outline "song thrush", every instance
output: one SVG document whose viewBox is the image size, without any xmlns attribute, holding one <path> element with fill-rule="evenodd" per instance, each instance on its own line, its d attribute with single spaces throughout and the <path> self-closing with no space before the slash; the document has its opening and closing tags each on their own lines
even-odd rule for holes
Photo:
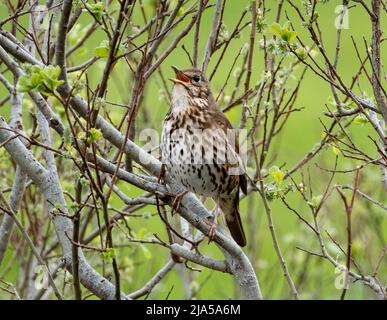
<svg viewBox="0 0 387 320">
<path fill-rule="evenodd" d="M 164 121 L 162 133 L 161 148 L 162 159 L 166 170 L 176 182 L 185 187 L 188 191 L 208 197 L 212 197 L 216 204 L 215 213 L 220 208 L 224 215 L 227 225 L 234 240 L 241 246 L 246 246 L 246 240 L 239 212 L 239 189 L 246 193 L 247 185 L 242 163 L 238 153 L 238 145 L 232 130 L 232 126 L 229 120 L 219 109 L 210 88 L 210 83 L 203 73 L 197 69 L 180 70 L 173 66 L 176 75 L 176 79 L 171 79 L 174 83 L 171 98 L 171 108 Z M 210 233 L 210 239 L 215 236 L 216 213 Z"/>
</svg>

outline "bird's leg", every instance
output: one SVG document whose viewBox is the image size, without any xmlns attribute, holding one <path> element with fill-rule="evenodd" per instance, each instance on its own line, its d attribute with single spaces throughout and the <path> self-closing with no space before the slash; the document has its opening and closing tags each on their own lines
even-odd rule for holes
<svg viewBox="0 0 387 320">
<path fill-rule="evenodd" d="M 209 236 L 209 243 L 213 241 L 214 240 L 216 235 L 217 221 L 217 217 L 219 213 L 219 206 L 218 201 L 216 201 L 216 205 L 212 212 L 213 216 L 213 220 L 211 223 L 211 224 L 208 236 Z"/>
<path fill-rule="evenodd" d="M 183 198 L 188 192 L 187 190 L 182 192 L 181 192 L 177 194 L 176 195 L 172 203 L 172 215 L 176 212 L 177 212 L 180 207 L 181 203 L 181 202 Z"/>
<path fill-rule="evenodd" d="M 158 178 L 158 183 L 161 183 L 159 182 L 164 181 L 165 173 L 166 172 L 165 165 L 163 162 L 160 169 L 160 172 Z"/>
</svg>

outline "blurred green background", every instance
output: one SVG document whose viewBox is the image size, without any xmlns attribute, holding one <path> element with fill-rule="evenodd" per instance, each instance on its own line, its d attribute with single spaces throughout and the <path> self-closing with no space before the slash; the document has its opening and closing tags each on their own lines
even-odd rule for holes
<svg viewBox="0 0 387 320">
<path fill-rule="evenodd" d="M 318 239 L 278 198 L 271 202 L 273 218 L 282 252 L 302 299 L 338 299 L 342 291 L 334 286 L 342 275 L 327 261 L 298 250 L 297 246 L 319 253 Z M 332 121 L 324 115 L 332 95 L 329 85 L 308 69 L 295 105 L 303 110 L 292 113 L 282 132 L 274 139 L 267 158 L 266 169 L 273 165 L 283 166 L 282 171 L 290 169 L 303 158 L 321 140 L 324 129 L 320 121 L 328 125 Z M 274 250 L 261 200 L 256 193 L 241 201 L 241 211 L 249 244 L 245 251 L 252 260 L 265 299 L 291 299 L 291 294 Z M 171 272 L 152 292 L 149 297 L 155 299 L 182 299 L 187 288 L 182 278 L 187 277 L 195 299 L 227 299 L 239 296 L 231 276 L 199 267 L 201 272 L 190 271 L 182 265 Z M 356 201 L 353 216 L 353 256 L 364 274 L 372 274 L 387 238 L 386 212 L 359 197 Z M 116 252 L 121 271 L 122 290 L 129 293 L 139 288 L 164 265 L 169 257 L 168 249 L 150 245 L 128 244 L 120 231 L 115 229 L 113 233 L 116 243 L 125 243 Z M 363 37 L 370 43 L 371 33 L 370 20 L 362 7 L 358 5 L 349 10 L 348 29 L 343 29 L 338 72 L 348 85 L 359 68 L 359 62 L 351 41 L 351 36 L 357 42 L 363 57 L 365 56 Z M 346 219 L 343 205 L 336 192 L 332 192 L 318 217 L 328 251 L 341 263 L 345 265 L 345 257 L 326 235 L 325 229 L 345 248 L 346 244 Z M 163 119 L 169 108 L 160 78 L 155 73 L 147 84 L 137 119 L 137 132 L 146 127 L 154 128 L 160 132 Z M 315 163 L 326 168 L 333 168 L 336 156 L 329 146 L 303 168 L 304 175 L 310 174 L 314 196 L 323 193 L 331 174 L 316 167 Z M 337 30 L 334 25 L 339 13 L 335 9 L 342 1 L 331 1 L 318 5 L 319 22 L 328 56 L 333 58 L 336 45 Z M 131 74 L 126 62 L 120 61 L 115 67 L 108 89 L 107 101 L 124 104 L 129 103 L 131 90 Z M 145 238 L 155 233 L 166 239 L 165 229 L 158 216 L 155 207 L 151 206 L 138 212 L 144 215 L 139 218 L 128 218 L 129 225 L 136 234 Z M 216 96 L 220 89 L 240 47 L 249 41 L 250 27 L 246 27 L 238 39 L 233 40 L 212 81 L 212 88 Z M 386 204 L 386 194 L 382 187 L 380 171 L 377 166 L 369 166 L 362 170 L 360 190 Z M 189 60 L 182 48 L 182 44 L 192 54 L 194 28 L 160 67 L 166 77 L 172 76 L 171 64 L 183 68 L 191 66 Z M 348 130 L 359 148 L 373 157 L 378 156 L 375 148 L 368 136 L 378 139 L 369 124 L 352 124 Z M 94 56 L 94 50 L 106 37 L 102 30 L 97 30 L 69 60 L 69 65 L 75 66 Z M 243 10 L 251 3 L 247 0 L 228 0 L 224 14 L 224 22 L 229 32 L 233 30 Z M 281 25 L 287 21 L 286 14 L 305 45 L 311 46 L 310 36 L 293 9 L 285 2 L 281 18 Z M 251 85 L 256 85 L 262 76 L 264 56 L 257 43 L 263 35 L 257 32 Z M 203 14 L 199 45 L 200 53 L 204 50 L 211 27 L 213 10 L 209 9 Z M 360 282 L 351 283 L 347 297 L 355 299 L 374 299 L 374 294 Z M 69 46 L 75 44 L 80 35 L 93 20 L 87 13 L 83 13 L 75 28 L 69 34 Z M 91 88 L 95 89 L 100 81 L 106 58 L 102 58 L 88 70 L 88 78 Z M 308 220 L 312 221 L 309 209 L 297 193 L 289 193 L 285 199 Z M 274 21 L 277 11 L 277 1 L 266 1 L 266 22 L 269 26 Z M 338 169 L 354 168 L 361 163 L 338 154 Z M 213 243 L 209 245 L 205 242 L 201 247 L 202 253 L 221 259 L 222 255 Z M 107 104 L 107 109 L 113 122 L 117 124 L 125 109 Z M 10 282 L 16 281 L 20 271 L 17 259 L 3 279 Z M 359 95 L 365 93 L 372 98 L 372 90 L 366 78 L 361 77 L 361 88 L 355 87 L 354 92 Z M 353 184 L 354 173 L 336 175 L 333 184 Z M 119 186 L 131 197 L 142 194 L 141 190 L 120 181 Z M 239 123 L 241 110 L 239 105 L 226 114 L 236 127 Z M 101 271 L 101 259 L 98 253 L 86 252 L 87 258 Z M 166 48 L 190 18 L 186 18 L 182 25 L 169 35 L 162 48 Z M 144 22 L 138 6 L 132 20 L 134 25 L 143 26 Z M 143 0 L 145 13 L 149 17 L 153 16 L 153 1 Z M 287 85 L 292 89 L 296 86 L 301 69 L 300 65 Z M 381 280 L 386 282 L 387 268 L 385 258 L 378 274 Z M 14 252 L 11 246 L 0 272 L 1 277 Z M 233 75 L 225 91 L 225 96 L 230 95 L 237 79 Z M 66 191 L 74 192 L 69 173 L 63 173 L 70 180 L 63 184 Z M 9 108 L 8 104 L 0 107 L 0 114 L 9 117 Z M 218 51 L 211 60 L 208 69 L 210 73 L 219 56 Z M 119 208 L 124 204 L 114 196 L 111 205 Z M 0 8 L 0 20 L 5 17 L 5 6 L 2 1 Z M 3 171 L 2 175 L 8 179 L 8 186 L 12 178 L 11 173 Z M 295 58 L 289 57 L 284 60 L 284 65 L 289 65 Z M 299 172 L 292 176 L 298 184 L 301 179 Z M 387 56 L 387 51 L 382 45 L 382 62 Z M 0 99 L 7 93 L 0 85 Z M 386 14 L 382 20 L 382 29 L 386 28 Z M 321 56 L 317 55 L 316 60 L 323 66 Z M 108 11 L 118 6 L 114 1 Z M 136 42 L 142 43 L 145 38 L 141 36 Z M 0 292 L 0 298 L 7 298 L 6 294 Z M 27 25 L 27 16 L 20 20 Z M 66 288 L 71 293 L 71 283 Z M 250 12 L 244 20 L 250 19 Z M 219 104 L 224 105 L 225 97 Z M 173 83 L 168 83 L 169 91 Z M 141 146 L 145 142 L 137 141 Z M 7 159 L 3 152 L 2 159 Z M 236 65 L 241 65 L 241 59 Z"/>
</svg>

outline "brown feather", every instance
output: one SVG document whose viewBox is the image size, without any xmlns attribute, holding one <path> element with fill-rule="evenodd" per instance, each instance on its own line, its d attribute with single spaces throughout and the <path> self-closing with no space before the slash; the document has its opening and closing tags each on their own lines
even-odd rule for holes
<svg viewBox="0 0 387 320">
<path fill-rule="evenodd" d="M 211 116 L 216 124 L 216 126 L 222 128 L 222 129 L 227 135 L 227 130 L 233 129 L 232 125 L 228 118 L 216 107 L 214 110 L 211 110 Z M 242 191 L 246 196 L 247 194 L 247 179 L 246 174 L 241 174 L 239 177 L 239 186 Z M 239 142 L 237 138 L 237 136 L 234 142 L 229 141 L 231 146 L 235 143 L 235 151 L 238 155 L 239 153 Z"/>
<path fill-rule="evenodd" d="M 239 211 L 239 194 L 240 193 L 236 192 L 234 199 L 221 199 L 219 203 L 220 207 L 224 214 L 226 221 L 227 225 L 234 240 L 243 248 L 247 243 Z"/>
</svg>

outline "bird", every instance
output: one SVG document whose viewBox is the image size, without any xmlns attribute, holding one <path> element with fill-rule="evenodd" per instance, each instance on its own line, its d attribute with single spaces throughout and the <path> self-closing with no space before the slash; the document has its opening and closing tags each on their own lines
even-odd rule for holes
<svg viewBox="0 0 387 320">
<path fill-rule="evenodd" d="M 239 189 L 247 194 L 247 179 L 238 148 L 237 140 L 230 133 L 233 128 L 229 120 L 219 108 L 211 90 L 210 82 L 199 68 L 191 68 L 182 70 L 172 65 L 176 78 L 171 78 L 173 85 L 171 96 L 170 110 L 163 121 L 160 147 L 163 166 L 173 180 L 184 187 L 184 191 L 176 196 L 174 203 L 180 205 L 181 198 L 188 192 L 192 192 L 198 195 L 212 198 L 216 204 L 213 213 L 209 235 L 210 241 L 214 240 L 216 236 L 217 215 L 221 209 L 231 235 L 238 245 L 242 247 L 246 245 L 246 238 L 239 211 Z"/>
</svg>

